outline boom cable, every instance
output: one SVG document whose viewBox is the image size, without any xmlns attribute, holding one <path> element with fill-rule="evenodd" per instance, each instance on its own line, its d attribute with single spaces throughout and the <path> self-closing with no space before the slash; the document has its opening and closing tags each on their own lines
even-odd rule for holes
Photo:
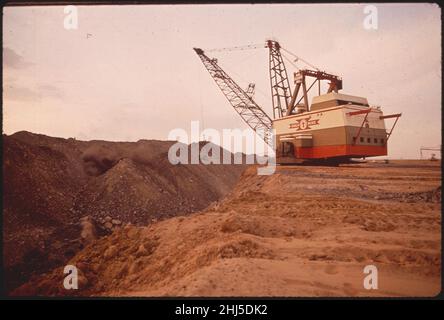
<svg viewBox="0 0 444 320">
<path fill-rule="evenodd" d="M 239 46 L 220 48 L 216 48 L 205 50 L 205 52 L 222 52 L 226 51 L 245 50 L 249 50 L 253 49 L 264 48 L 264 44 L 248 44 L 250 45 Z"/>
<path fill-rule="evenodd" d="M 225 52 L 249 50 L 262 48 L 266 48 L 267 47 L 262 44 L 250 44 L 246 45 L 229 47 L 219 48 L 206 49 L 205 52 Z M 300 70 L 300 68 L 296 66 L 295 62 L 297 61 L 301 61 L 310 67 L 318 71 L 322 71 L 320 69 L 312 64 L 306 60 L 286 49 L 282 47 L 280 47 L 281 49 L 295 58 L 297 59 L 292 61 L 288 58 L 283 55 L 286 60 L 290 62 L 293 66 L 299 70 Z"/>
<path fill-rule="evenodd" d="M 299 71 L 300 69 L 292 60 L 285 55 L 281 53 L 282 57 L 285 59 L 294 67 Z"/>
<path fill-rule="evenodd" d="M 294 57 L 298 60 L 302 61 L 303 62 L 312 68 L 318 71 L 322 71 L 321 70 L 312 64 L 298 56 L 286 49 L 282 47 L 280 48 L 283 50 Z"/>
</svg>

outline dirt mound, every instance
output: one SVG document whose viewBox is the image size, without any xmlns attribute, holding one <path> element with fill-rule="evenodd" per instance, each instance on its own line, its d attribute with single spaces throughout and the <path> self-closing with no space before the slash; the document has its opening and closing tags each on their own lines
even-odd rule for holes
<svg viewBox="0 0 444 320">
<path fill-rule="evenodd" d="M 146 227 L 127 226 L 90 244 L 68 262 L 77 266 L 80 274 L 78 291 L 63 289 L 63 269 L 59 268 L 20 287 L 12 293 L 18 295 L 147 296 L 433 296 L 440 291 L 441 277 L 441 205 L 418 198 L 413 202 L 405 202 L 400 199 L 372 199 L 367 194 L 382 188 L 381 193 L 416 193 L 422 190 L 434 190 L 442 183 L 439 164 L 434 169 L 417 166 L 408 170 L 403 166 L 373 167 L 362 164 L 359 171 L 357 167 L 280 167 L 273 176 L 257 176 L 254 166 L 247 169 L 234 189 L 224 198 L 202 212 L 161 221 Z M 368 265 L 374 265 L 378 268 L 379 290 L 368 290 L 363 287 L 364 267 Z M 337 195 L 337 188 L 348 192 Z"/>
<path fill-rule="evenodd" d="M 158 223 L 152 227 L 142 227 L 128 226 L 116 231 L 111 235 L 104 237 L 83 250 L 68 262 L 79 267 L 79 285 L 82 285 L 82 291 L 67 291 L 60 285 L 63 281 L 64 273 L 61 267 L 44 277 L 36 278 L 13 292 L 14 295 L 100 295 L 105 290 L 118 291 L 122 288 L 132 287 L 136 290 L 147 285 L 160 289 L 163 283 L 170 283 L 210 265 L 219 259 L 251 258 L 264 259 L 271 259 L 275 256 L 262 241 L 241 233 L 231 234 L 228 239 L 221 229 L 222 221 L 209 227 L 210 218 L 199 215 L 191 218 L 193 226 L 189 228 L 187 218 L 174 218 Z"/>
<path fill-rule="evenodd" d="M 224 196 L 233 186 L 238 179 L 241 172 L 245 167 L 241 165 L 170 165 L 167 152 L 161 153 L 150 159 L 139 149 L 133 153 L 134 158 L 121 158 L 107 171 L 86 183 L 77 195 L 73 205 L 73 212 L 87 212 L 100 221 L 107 216 L 134 224 L 145 225 L 150 222 L 171 217 L 177 215 L 198 211 Z"/>
<path fill-rule="evenodd" d="M 86 244 L 81 235 L 84 225 L 80 219 L 87 216 L 96 227 L 98 236 L 105 235 L 127 223 L 146 225 L 154 221 L 198 211 L 208 206 L 211 202 L 222 198 L 235 185 L 245 165 L 172 165 L 168 160 L 168 151 L 173 141 L 141 140 L 134 142 L 81 141 L 73 139 L 55 138 L 27 132 L 19 132 L 10 136 L 3 135 L 3 186 L 4 258 L 8 290 L 27 280 L 33 274 L 39 274 L 65 262 Z"/>
</svg>

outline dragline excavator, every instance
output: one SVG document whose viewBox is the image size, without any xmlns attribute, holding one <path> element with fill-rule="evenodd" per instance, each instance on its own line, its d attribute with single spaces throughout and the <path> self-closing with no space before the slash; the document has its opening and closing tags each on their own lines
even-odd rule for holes
<svg viewBox="0 0 444 320">
<path fill-rule="evenodd" d="M 269 49 L 269 66 L 273 119 L 253 100 L 255 85 L 251 83 L 245 91 L 218 65 L 218 59 L 208 57 L 203 49 L 193 48 L 222 92 L 235 110 L 250 127 L 270 146 L 275 147 L 277 164 L 298 163 L 305 160 L 322 160 L 347 161 L 353 158 L 361 158 L 387 155 L 387 143 L 401 114 L 384 115 L 380 107 L 370 106 L 366 98 L 339 93 L 343 85 L 340 77 L 321 70 L 282 47 L 277 41 L 267 40 L 265 45 L 254 45 L 208 50 L 213 51 L 249 50 L 264 47 Z M 298 70 L 293 73 L 294 87 L 292 91 L 283 58 L 289 60 Z M 302 62 L 311 68 L 299 69 L 281 50 L 293 56 L 298 62 Z M 313 97 L 310 105 L 308 95 L 316 83 L 318 88 L 318 95 Z M 321 81 L 328 81 L 327 93 L 321 94 Z M 386 130 L 385 119 L 395 119 L 390 130 Z M 307 79 L 314 79 L 308 87 Z"/>
</svg>

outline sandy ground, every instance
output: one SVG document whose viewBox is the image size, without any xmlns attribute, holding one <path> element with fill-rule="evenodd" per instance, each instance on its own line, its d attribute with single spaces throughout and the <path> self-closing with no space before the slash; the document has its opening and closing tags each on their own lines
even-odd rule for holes
<svg viewBox="0 0 444 320">
<path fill-rule="evenodd" d="M 369 296 L 435 296 L 441 291 L 441 204 L 436 191 L 441 184 L 440 162 L 401 161 L 388 164 L 370 163 L 335 167 L 281 166 L 272 176 L 257 176 L 255 166 L 247 169 L 237 186 L 227 198 L 204 211 L 187 217 L 177 217 L 142 228 L 128 226 L 92 244 L 71 260 L 82 272 L 82 287 L 77 294 L 107 296 Z M 66 295 L 60 288 L 63 274 L 60 269 L 31 285 L 21 288 L 16 294 Z M 366 265 L 375 265 L 378 270 L 378 290 L 366 290 L 363 285 L 365 275 L 362 271 Z"/>
</svg>

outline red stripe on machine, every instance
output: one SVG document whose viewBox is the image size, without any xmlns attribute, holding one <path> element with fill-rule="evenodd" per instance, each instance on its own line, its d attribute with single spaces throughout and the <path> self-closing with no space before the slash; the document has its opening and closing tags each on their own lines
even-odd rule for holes
<svg viewBox="0 0 444 320">
<path fill-rule="evenodd" d="M 297 158 L 308 159 L 324 158 L 331 157 L 348 156 L 353 157 L 376 156 L 380 156 L 387 155 L 387 146 L 380 146 L 358 145 L 332 145 L 328 146 L 306 147 L 295 147 L 295 155 Z"/>
</svg>

